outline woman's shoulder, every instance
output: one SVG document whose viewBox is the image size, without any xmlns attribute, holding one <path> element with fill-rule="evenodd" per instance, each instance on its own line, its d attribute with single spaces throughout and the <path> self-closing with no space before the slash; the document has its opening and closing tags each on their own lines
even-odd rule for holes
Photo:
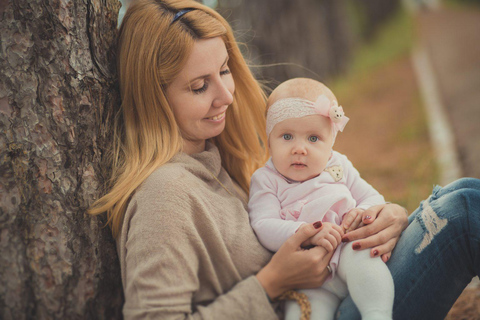
<svg viewBox="0 0 480 320">
<path fill-rule="evenodd" d="M 191 172 L 188 171 L 182 163 L 167 163 L 154 170 L 145 180 L 142 184 L 139 189 L 144 189 L 174 187 L 177 185 L 181 185 L 188 184 L 185 180 L 190 180 L 194 178 Z"/>
<path fill-rule="evenodd" d="M 132 201 L 138 201 L 155 205 L 158 203 L 175 203 L 181 201 L 183 202 L 188 199 L 188 195 L 195 184 L 196 177 L 190 172 L 180 163 L 167 163 L 158 168 L 148 176 L 135 192 Z"/>
</svg>

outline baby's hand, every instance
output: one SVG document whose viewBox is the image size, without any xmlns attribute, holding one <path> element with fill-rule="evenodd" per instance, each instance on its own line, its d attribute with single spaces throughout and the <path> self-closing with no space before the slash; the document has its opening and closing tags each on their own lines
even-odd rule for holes
<svg viewBox="0 0 480 320">
<path fill-rule="evenodd" d="M 337 225 L 328 222 L 324 222 L 322 226 L 320 231 L 311 238 L 304 242 L 303 245 L 308 245 L 321 246 L 329 252 L 333 252 L 341 242 L 341 238 L 344 233 L 341 227 Z"/>
<path fill-rule="evenodd" d="M 356 229 L 364 225 L 362 221 L 362 214 L 365 210 L 363 209 L 355 208 L 353 209 L 352 209 L 344 215 L 343 220 L 341 226 L 345 233 L 347 233 Z"/>
</svg>

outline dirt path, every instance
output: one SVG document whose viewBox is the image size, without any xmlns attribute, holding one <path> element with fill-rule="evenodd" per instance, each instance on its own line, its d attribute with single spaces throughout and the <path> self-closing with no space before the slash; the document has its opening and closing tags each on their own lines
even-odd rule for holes
<svg viewBox="0 0 480 320">
<path fill-rule="evenodd" d="M 420 32 L 420 38 L 425 46 L 436 74 L 437 83 L 442 101 L 452 125 L 462 170 L 464 176 L 480 178 L 480 45 L 480 7 L 473 7 L 466 9 L 450 9 L 444 8 L 439 10 L 420 13 L 417 19 L 417 28 Z"/>
<path fill-rule="evenodd" d="M 420 39 L 425 47 L 435 72 L 440 98 L 452 127 L 463 176 L 480 178 L 480 38 L 480 7 L 475 7 L 458 9 L 444 8 L 439 10 L 423 12 L 417 17 L 417 28 L 420 34 Z M 480 319 L 480 289 L 478 280 L 465 289 L 447 317 L 446 320 L 463 319 Z"/>
<path fill-rule="evenodd" d="M 404 205 L 411 212 L 418 206 L 419 202 L 430 195 L 433 185 L 438 183 L 438 176 L 428 133 L 424 111 L 410 56 L 406 56 L 369 74 L 359 78 L 349 80 L 349 85 L 333 90 L 351 120 L 345 129 L 337 138 L 335 149 L 347 155 L 364 178 L 385 196 L 387 200 Z M 452 309 L 446 319 L 480 319 L 480 288 L 473 287 L 465 290 Z"/>
<path fill-rule="evenodd" d="M 355 79 L 349 79 L 349 84 L 343 89 L 334 91 L 340 103 L 344 108 L 347 115 L 351 120 L 346 127 L 344 132 L 339 134 L 335 145 L 335 149 L 347 155 L 364 178 L 386 197 L 387 201 L 398 203 L 404 206 L 411 212 L 418 207 L 419 202 L 429 196 L 436 181 L 435 164 L 431 148 L 423 109 L 410 57 L 408 55 L 396 61 L 373 72 Z"/>
</svg>

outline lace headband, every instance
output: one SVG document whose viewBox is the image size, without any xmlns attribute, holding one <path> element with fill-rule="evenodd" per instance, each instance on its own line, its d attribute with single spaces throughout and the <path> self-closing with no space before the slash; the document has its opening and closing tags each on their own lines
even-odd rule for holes
<svg viewBox="0 0 480 320">
<path fill-rule="evenodd" d="M 268 137 L 276 124 L 285 120 L 292 118 L 299 118 L 316 114 L 324 116 L 331 119 L 332 124 L 332 128 L 335 137 L 338 131 L 342 131 L 349 120 L 345 115 L 341 106 L 339 106 L 336 100 L 331 101 L 322 93 L 315 102 L 300 98 L 290 98 L 280 99 L 270 106 L 267 114 L 266 127 L 267 137 Z"/>
</svg>

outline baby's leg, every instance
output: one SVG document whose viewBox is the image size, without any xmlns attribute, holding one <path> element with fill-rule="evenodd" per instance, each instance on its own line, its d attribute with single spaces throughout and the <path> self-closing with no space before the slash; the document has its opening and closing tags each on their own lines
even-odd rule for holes
<svg viewBox="0 0 480 320">
<path fill-rule="evenodd" d="M 392 319 L 392 315 L 394 296 L 394 286 L 392 277 L 386 265 L 379 257 L 370 258 L 370 250 L 353 251 L 351 243 L 343 247 L 339 263 L 338 274 L 347 284 L 349 293 L 354 301 L 362 316 L 362 320 L 385 319 Z"/>
<path fill-rule="evenodd" d="M 297 291 L 304 293 L 308 296 L 309 301 L 311 305 L 311 320 L 333 320 L 337 308 L 341 301 L 339 297 L 333 293 L 321 287 L 320 288 L 299 290 Z M 297 302 L 290 300 L 286 302 L 285 309 L 285 320 L 296 320 L 300 319 L 301 311 L 300 313 L 300 308 Z"/>
</svg>

